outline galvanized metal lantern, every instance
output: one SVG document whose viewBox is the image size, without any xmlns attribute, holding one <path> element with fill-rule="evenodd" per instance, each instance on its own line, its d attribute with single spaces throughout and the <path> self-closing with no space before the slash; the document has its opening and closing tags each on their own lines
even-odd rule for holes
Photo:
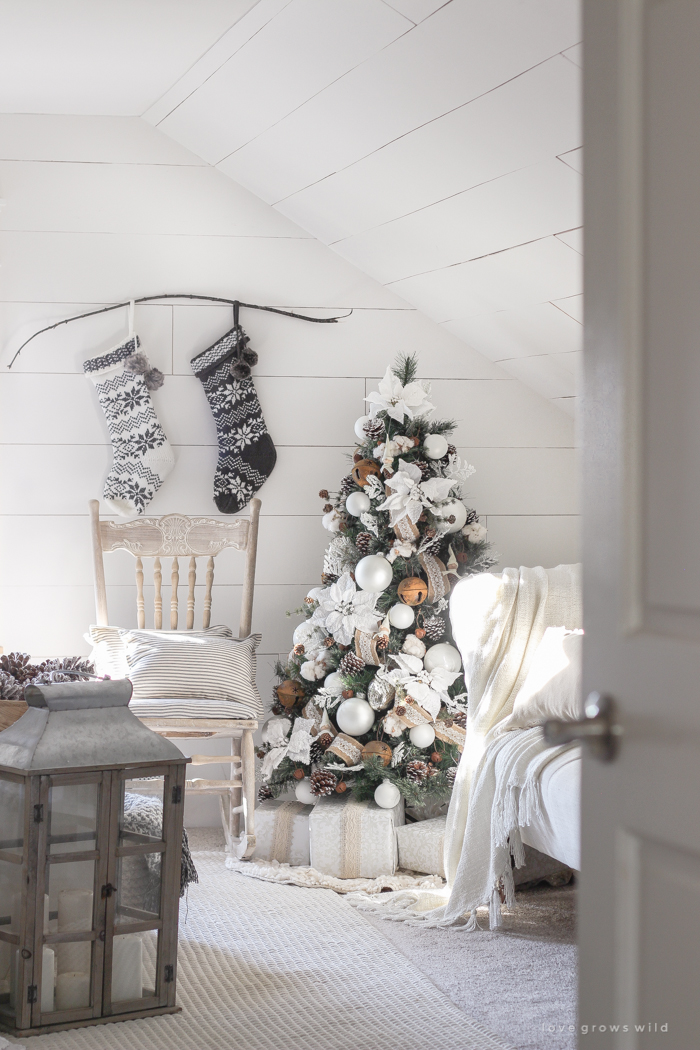
<svg viewBox="0 0 700 1050">
<path fill-rule="evenodd" d="M 0 1029 L 19 1036 L 176 1011 L 177 935 L 186 759 L 172 743 L 150 731 L 130 711 L 131 682 L 125 680 L 30 686 L 24 691 L 29 710 L 0 736 Z"/>
</svg>

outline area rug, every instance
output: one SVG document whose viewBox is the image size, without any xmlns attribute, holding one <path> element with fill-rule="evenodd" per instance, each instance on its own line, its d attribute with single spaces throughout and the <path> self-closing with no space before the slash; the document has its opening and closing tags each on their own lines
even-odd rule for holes
<svg viewBox="0 0 700 1050">
<path fill-rule="evenodd" d="M 341 879 L 326 875 L 311 867 L 293 866 L 275 861 L 240 861 L 230 855 L 226 857 L 226 867 L 243 875 L 265 881 L 310 888 L 330 889 L 339 894 L 361 893 L 375 896 L 385 892 L 411 889 L 430 890 L 437 890 L 444 886 L 441 876 L 431 875 L 424 875 L 398 870 L 396 874 L 378 877 L 373 879 L 365 878 Z"/>
<path fill-rule="evenodd" d="M 200 879 L 181 906 L 178 1000 L 183 1009 L 182 1014 L 75 1030 L 19 1041 L 29 1050 L 307 1050 L 426 1050 L 513 1050 L 466 1015 L 340 896 L 328 890 L 298 888 L 247 878 L 224 867 L 220 853 L 196 853 L 195 860 Z"/>
</svg>

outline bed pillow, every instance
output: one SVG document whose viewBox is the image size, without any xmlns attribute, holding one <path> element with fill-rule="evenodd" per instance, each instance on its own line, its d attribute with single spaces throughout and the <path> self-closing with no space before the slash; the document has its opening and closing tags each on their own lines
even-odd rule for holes
<svg viewBox="0 0 700 1050">
<path fill-rule="evenodd" d="M 581 717 L 582 630 L 571 631 L 563 627 L 550 627 L 545 632 L 535 652 L 528 674 L 515 699 L 512 713 L 500 728 L 504 731 L 537 726 L 549 718 L 575 720 Z"/>
<path fill-rule="evenodd" d="M 159 635 L 165 633 L 160 631 L 128 629 L 109 626 L 101 626 L 91 625 L 85 637 L 94 647 L 89 657 L 95 665 L 96 673 L 101 676 L 108 676 L 112 678 L 124 678 L 129 676 L 129 667 L 126 656 L 126 646 L 125 639 L 127 635 Z M 232 630 L 224 625 L 207 628 L 201 631 L 187 631 L 165 632 L 180 635 L 195 636 L 206 636 L 211 635 L 233 638 Z"/>
<path fill-rule="evenodd" d="M 256 684 L 256 650 L 262 638 L 258 633 L 242 639 L 199 633 L 131 631 L 125 635 L 128 676 L 133 685 L 133 700 L 166 698 L 173 700 L 229 701 L 237 705 L 236 717 L 241 717 L 241 706 L 253 717 L 263 714 L 263 706 Z"/>
</svg>

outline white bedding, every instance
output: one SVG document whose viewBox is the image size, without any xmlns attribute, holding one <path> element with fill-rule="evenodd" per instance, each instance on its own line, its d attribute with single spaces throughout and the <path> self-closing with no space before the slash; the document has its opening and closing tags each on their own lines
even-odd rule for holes
<svg viewBox="0 0 700 1050">
<path fill-rule="evenodd" d="M 576 870 L 580 870 L 580 839 L 581 755 L 577 749 L 562 753 L 546 766 L 542 774 L 539 786 L 542 816 L 534 823 L 520 830 L 523 842 Z"/>
</svg>

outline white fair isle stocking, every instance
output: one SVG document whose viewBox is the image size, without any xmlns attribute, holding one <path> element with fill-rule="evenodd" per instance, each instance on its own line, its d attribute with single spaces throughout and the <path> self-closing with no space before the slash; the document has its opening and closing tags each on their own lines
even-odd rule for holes
<svg viewBox="0 0 700 1050">
<path fill-rule="evenodd" d="M 163 377 L 159 370 L 151 368 L 144 354 L 137 352 L 140 344 L 138 336 L 133 336 L 107 353 L 84 362 L 84 371 L 94 385 L 107 422 L 113 446 L 113 463 L 105 483 L 103 499 L 117 513 L 124 516 L 143 512 L 174 465 L 174 455 L 153 407 L 150 391 L 162 385 Z"/>
</svg>

